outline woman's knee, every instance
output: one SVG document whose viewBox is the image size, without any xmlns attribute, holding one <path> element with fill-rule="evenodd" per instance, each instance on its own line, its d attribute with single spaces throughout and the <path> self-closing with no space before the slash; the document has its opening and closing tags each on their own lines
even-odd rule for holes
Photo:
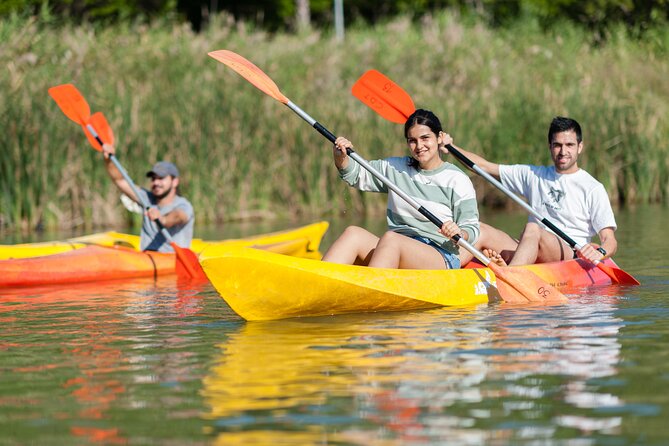
<svg viewBox="0 0 669 446">
<path fill-rule="evenodd" d="M 406 237 L 398 233 L 392 231 L 388 231 L 383 234 L 379 240 L 379 245 L 396 245 L 400 243 L 401 239 L 402 238 Z"/>
<path fill-rule="evenodd" d="M 342 233 L 340 237 L 341 238 L 355 240 L 359 239 L 366 238 L 372 234 L 365 229 L 357 226 L 348 226 Z"/>
<path fill-rule="evenodd" d="M 395 240 L 399 238 L 400 237 L 404 237 L 404 236 L 396 232 L 392 231 L 386 231 L 382 236 L 381 238 L 383 239 L 390 240 Z"/>
</svg>

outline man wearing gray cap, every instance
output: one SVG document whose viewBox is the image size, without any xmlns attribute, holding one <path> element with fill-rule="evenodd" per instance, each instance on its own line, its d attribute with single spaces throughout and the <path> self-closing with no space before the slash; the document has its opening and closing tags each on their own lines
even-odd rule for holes
<svg viewBox="0 0 669 446">
<path fill-rule="evenodd" d="M 151 189 L 139 188 L 137 192 L 143 196 L 138 198 L 131 187 L 109 158 L 109 154 L 115 154 L 115 147 L 105 144 L 103 148 L 106 169 L 113 181 L 120 191 L 138 203 L 147 202 L 152 206 L 145 212 L 142 224 L 140 246 L 141 250 L 165 252 L 174 252 L 172 248 L 153 221 L 157 219 L 168 231 L 178 245 L 186 248 L 190 247 L 193 234 L 194 220 L 194 213 L 191 203 L 183 197 L 177 194 L 179 182 L 179 171 L 173 163 L 165 161 L 159 161 L 147 172 L 146 176 L 151 179 Z"/>
</svg>

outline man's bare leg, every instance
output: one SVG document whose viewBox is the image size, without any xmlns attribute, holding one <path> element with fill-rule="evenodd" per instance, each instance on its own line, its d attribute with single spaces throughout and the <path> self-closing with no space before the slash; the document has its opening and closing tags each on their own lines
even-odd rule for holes
<svg viewBox="0 0 669 446">
<path fill-rule="evenodd" d="M 506 233 L 486 223 L 480 222 L 480 236 L 474 246 L 485 253 L 485 249 L 493 251 L 498 255 L 500 255 L 505 263 L 509 262 L 513 256 L 519 243 Z M 473 259 L 473 255 L 464 249 L 460 249 L 459 257 L 463 266 Z M 500 263 L 496 261 L 494 263 Z"/>
<path fill-rule="evenodd" d="M 537 263 L 544 263 L 563 260 L 568 260 L 573 258 L 573 252 L 569 246 L 556 235 L 540 227 L 539 224 L 530 222 L 526 226 L 522 235 L 515 254 L 511 260 L 510 265 L 523 265 Z"/>
<path fill-rule="evenodd" d="M 536 262 L 538 255 L 542 228 L 536 223 L 531 222 L 526 224 L 517 247 L 516 251 L 511 260 L 510 265 L 521 265 L 532 264 Z"/>
</svg>

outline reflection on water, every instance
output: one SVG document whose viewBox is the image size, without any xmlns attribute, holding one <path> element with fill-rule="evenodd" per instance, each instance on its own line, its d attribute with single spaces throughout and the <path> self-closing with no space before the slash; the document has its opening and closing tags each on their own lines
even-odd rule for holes
<svg viewBox="0 0 669 446">
<path fill-rule="evenodd" d="M 616 375 L 621 346 L 617 338 L 625 322 L 615 315 L 615 300 L 598 296 L 575 305 L 559 307 L 548 312 L 538 307 L 501 310 L 494 306 L 454 310 L 443 309 L 417 313 L 388 315 L 381 317 L 346 317 L 333 324 L 331 319 L 248 323 L 219 346 L 219 358 L 204 381 L 204 395 L 221 444 L 270 441 L 277 430 L 299 432 L 299 440 L 315 444 L 323 440 L 367 444 L 371 441 L 428 442 L 438 439 L 454 442 L 487 442 L 499 439 L 543 439 L 578 430 L 580 434 L 618 433 L 622 417 L 587 411 L 621 406 L 625 402 L 613 394 L 598 391 L 588 380 Z"/>
<path fill-rule="evenodd" d="M 656 390 L 667 385 L 669 356 L 662 348 L 669 337 L 669 311 L 663 301 L 641 288 L 608 287 L 574 294 L 570 304 L 549 307 L 496 304 L 467 308 L 244 323 L 229 310 L 208 285 L 188 286 L 168 278 L 155 282 L 148 280 L 71 287 L 5 291 L 0 298 L 0 320 L 5 328 L 0 343 L 3 377 L 0 383 L 0 426 L 17 443 L 72 443 L 74 438 L 103 444 L 160 443 L 169 438 L 177 443 L 258 444 L 497 444 L 562 440 L 588 444 L 616 442 L 635 443 L 643 431 L 646 445 L 666 438 L 663 414 L 669 409 L 668 398 Z"/>
<path fill-rule="evenodd" d="M 666 416 L 669 406 L 669 310 L 667 300 L 669 239 L 662 232 L 669 210 L 639 210 L 617 213 L 621 246 L 618 263 L 642 281 L 643 287 L 608 287 L 573 291 L 570 304 L 551 306 L 514 306 L 501 303 L 464 308 L 248 323 L 237 317 L 208 285 L 181 284 L 173 277 L 69 286 L 0 290 L 0 444 L 355 444 L 359 445 L 496 444 L 550 444 L 569 445 L 669 444 Z"/>
<path fill-rule="evenodd" d="M 47 287 L 3 290 L 0 296 L 0 323 L 11 328 L 3 331 L 0 349 L 5 359 L 2 364 L 4 377 L 14 377 L 0 384 L 0 425 L 10 423 L 17 442 L 24 438 L 36 443 L 63 444 L 72 443 L 63 439 L 73 436 L 107 444 L 127 444 L 129 439 L 121 423 L 114 422 L 114 414 L 121 408 L 148 408 L 153 404 L 154 394 L 146 400 L 136 387 L 154 383 L 177 383 L 200 378 L 190 376 L 188 364 L 193 361 L 192 342 L 187 335 L 187 328 L 169 324 L 165 319 L 176 321 L 195 316 L 202 308 L 202 298 L 198 295 L 205 285 L 194 283 L 179 283 L 175 277 L 158 279 L 140 279 L 127 282 L 104 282 L 96 285 L 86 284 L 63 287 Z M 36 425 L 45 426 L 41 433 L 30 428 Z M 164 354 L 159 349 L 169 344 L 169 350 Z"/>
</svg>

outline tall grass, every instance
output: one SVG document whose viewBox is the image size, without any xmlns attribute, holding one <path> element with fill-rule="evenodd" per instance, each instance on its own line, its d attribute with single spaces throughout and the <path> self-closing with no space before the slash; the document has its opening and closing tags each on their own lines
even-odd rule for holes
<svg viewBox="0 0 669 446">
<path fill-rule="evenodd" d="M 360 154 L 368 159 L 405 153 L 401 127 L 382 120 L 350 95 L 350 87 L 363 72 L 374 67 L 395 80 L 412 95 L 418 107 L 434 109 L 457 144 L 502 163 L 549 163 L 545 132 L 553 115 L 568 115 L 582 122 L 586 147 L 582 165 L 604 183 L 615 203 L 669 202 L 669 85 L 668 30 L 657 30 L 644 42 L 632 40 L 622 31 L 614 31 L 604 46 L 589 45 L 589 36 L 568 24 L 557 28 L 560 32 L 545 32 L 529 21 L 501 30 L 491 30 L 478 23 L 463 23 L 447 12 L 416 25 L 403 17 L 377 28 L 350 28 L 342 44 L 326 34 L 272 35 L 249 29 L 222 16 L 203 34 L 193 34 L 187 26 L 163 22 L 149 26 L 119 25 L 103 28 L 66 26 L 56 29 L 42 25 L 35 19 L 7 19 L 0 23 L 0 65 L 0 114 L 4 131 L 0 144 L 0 227 L 17 228 L 119 225 L 133 220 L 121 208 L 118 194 L 104 172 L 101 155 L 89 147 L 80 129 L 64 117 L 47 94 L 48 87 L 71 81 L 81 90 L 94 111 L 103 111 L 114 130 L 120 160 L 140 184 L 149 165 L 160 158 L 175 161 L 183 173 L 183 192 L 194 203 L 199 222 L 300 214 L 324 216 L 344 212 L 378 212 L 384 208 L 384 199 L 354 192 L 339 181 L 332 163 L 330 145 L 287 108 L 258 91 L 231 70 L 206 56 L 208 51 L 225 48 L 240 53 L 262 68 L 289 98 L 335 132 L 353 139 Z M 490 187 L 475 179 L 483 203 L 506 202 Z"/>
</svg>

